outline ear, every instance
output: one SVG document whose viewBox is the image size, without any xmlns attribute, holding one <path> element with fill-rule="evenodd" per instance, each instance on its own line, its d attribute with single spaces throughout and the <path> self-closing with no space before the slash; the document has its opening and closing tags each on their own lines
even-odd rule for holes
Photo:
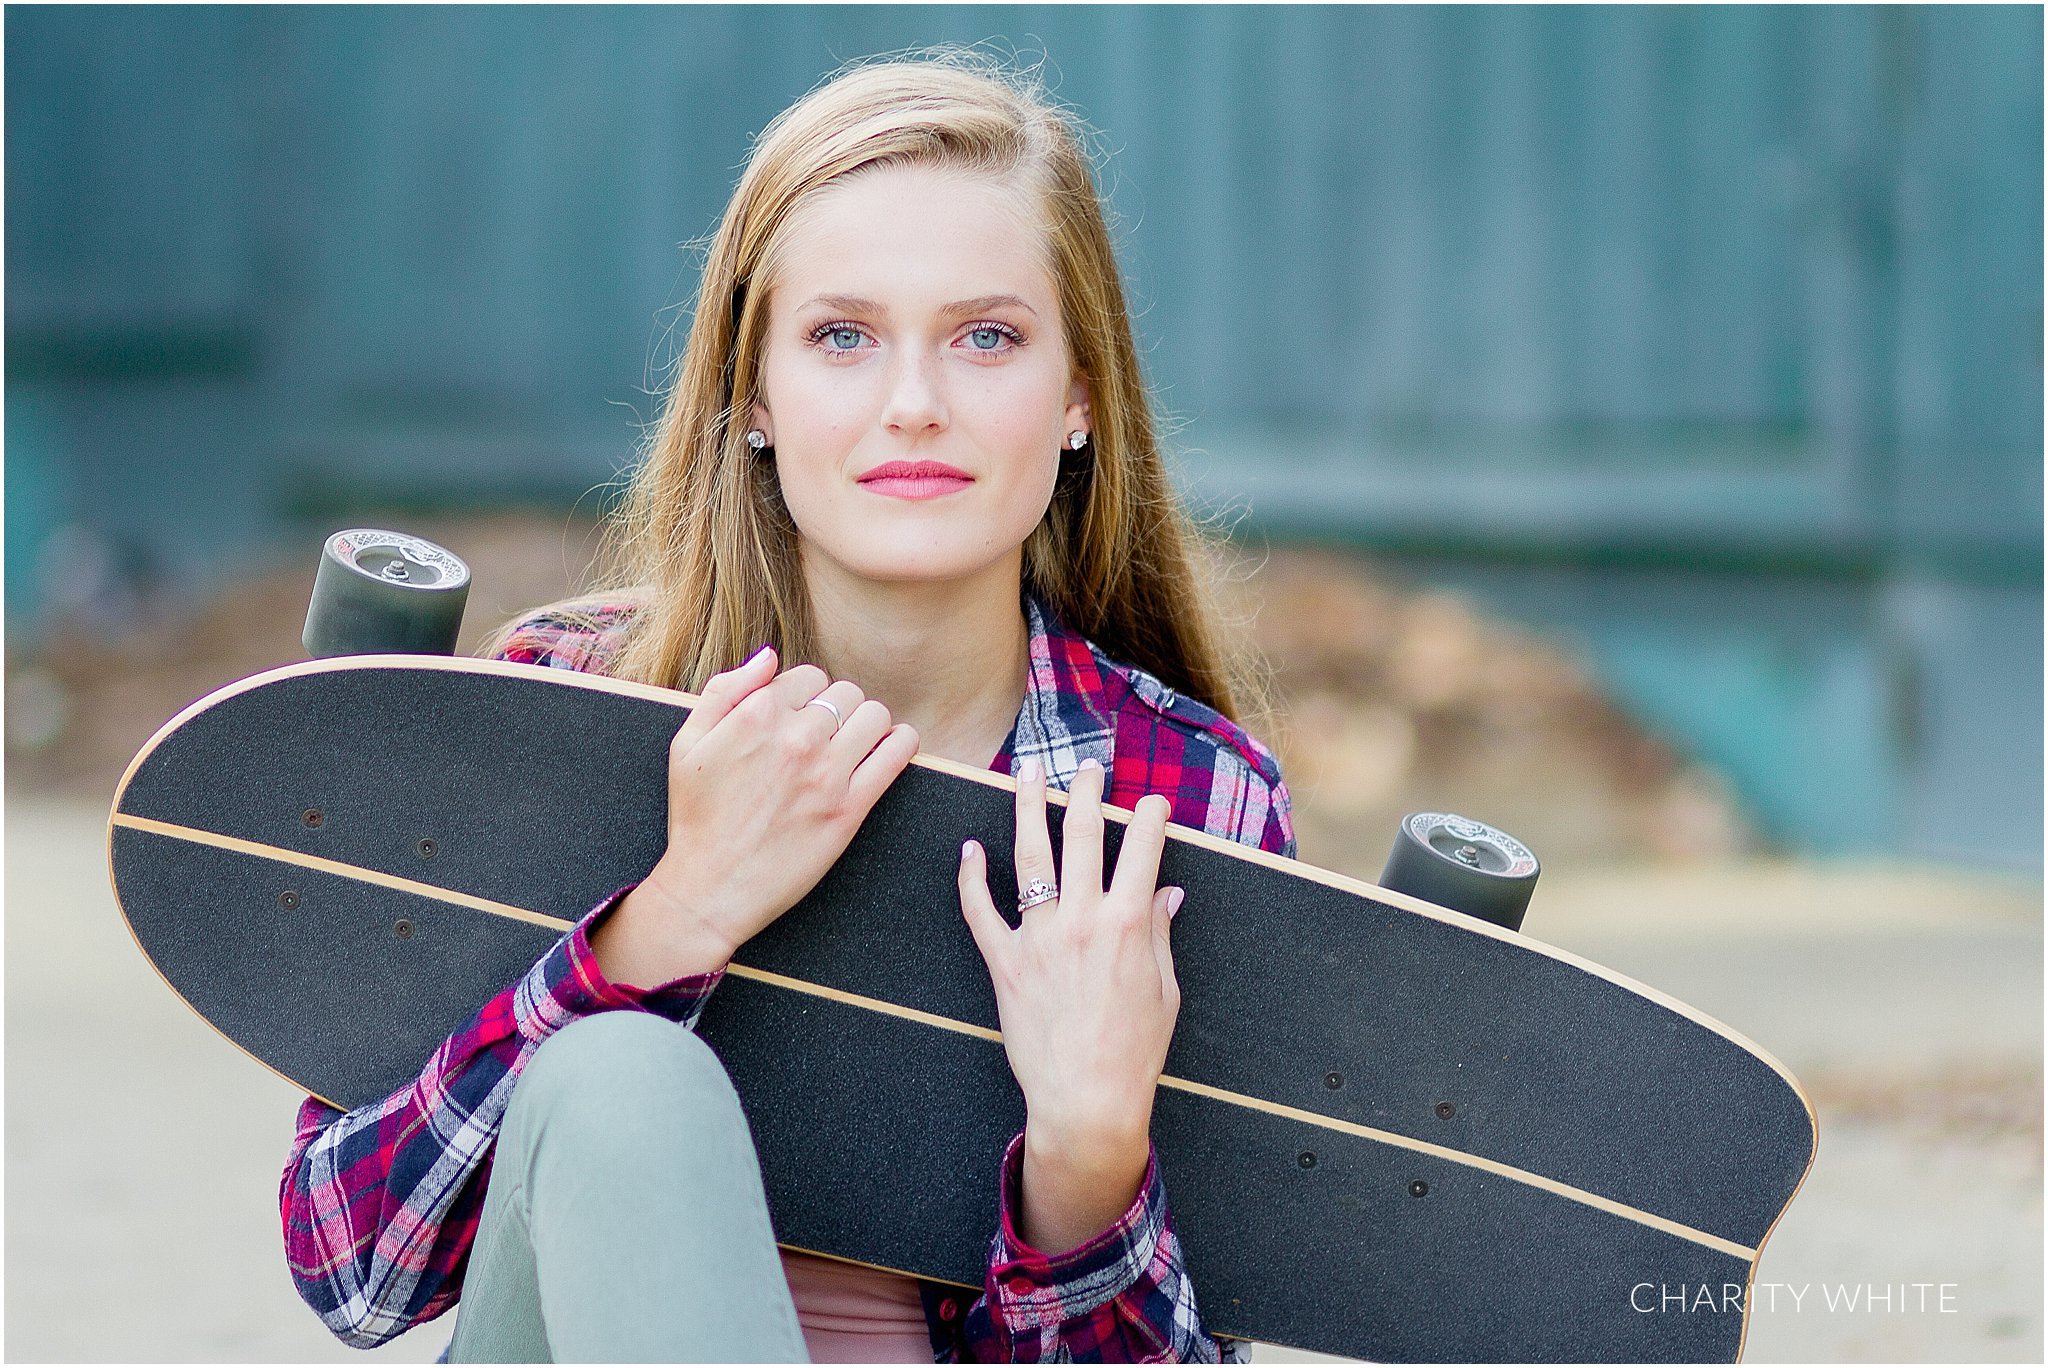
<svg viewBox="0 0 2048 1368">
<path fill-rule="evenodd" d="M 1064 426 L 1065 431 L 1081 430 L 1093 433 L 1092 409 L 1090 388 L 1085 378 L 1076 375 L 1070 386 Z"/>
</svg>

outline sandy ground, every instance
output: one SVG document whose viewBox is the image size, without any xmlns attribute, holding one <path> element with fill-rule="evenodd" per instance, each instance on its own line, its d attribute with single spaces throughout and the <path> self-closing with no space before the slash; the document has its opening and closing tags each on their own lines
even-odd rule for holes
<svg viewBox="0 0 2048 1368">
<path fill-rule="evenodd" d="M 1763 1255 L 1759 1280 L 1786 1289 L 1751 1319 L 1750 1360 L 2040 1360 L 2042 1356 L 2042 900 L 2037 884 L 1951 880 L 1929 870 L 1747 863 L 1697 869 L 1549 874 L 1529 918 L 1531 933 L 1620 970 L 1729 1022 L 1782 1058 L 1805 1081 L 1823 1119 L 1819 1161 Z M 167 991 L 128 938 L 107 885 L 102 805 L 41 797 L 6 808 L 6 1357 L 18 1361 L 352 1359 L 294 1298 L 279 1252 L 274 1193 L 298 1094 L 227 1044 Z M 1823 1292 L 1891 1284 L 1893 1309 L 1827 1310 Z M 430 1361 L 446 1340 L 438 1325 L 405 1335 L 378 1357 Z M 1946 1285 L 1948 1311 L 1905 1309 L 1914 1283 Z M 1262 1362 L 1312 1358 L 1269 1349 Z"/>
</svg>

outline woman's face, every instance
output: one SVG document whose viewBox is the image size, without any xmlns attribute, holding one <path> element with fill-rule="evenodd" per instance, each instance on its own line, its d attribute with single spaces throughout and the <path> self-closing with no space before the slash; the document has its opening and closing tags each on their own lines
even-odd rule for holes
<svg viewBox="0 0 2048 1368">
<path fill-rule="evenodd" d="M 1087 388 L 1070 374 L 1056 290 L 1041 260 L 1042 229 L 1026 196 L 986 178 L 927 166 L 893 166 L 861 172 L 816 194 L 791 226 L 779 275 L 773 286 L 754 424 L 770 438 L 783 495 L 801 538 L 806 568 L 873 581 L 948 581 L 1007 571 L 1049 505 L 1066 434 L 1090 429 Z"/>
</svg>

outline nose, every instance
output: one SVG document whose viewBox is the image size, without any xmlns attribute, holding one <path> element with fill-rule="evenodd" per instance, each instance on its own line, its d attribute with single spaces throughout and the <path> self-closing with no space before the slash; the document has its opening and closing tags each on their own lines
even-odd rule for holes
<svg viewBox="0 0 2048 1368">
<path fill-rule="evenodd" d="M 887 399 L 881 416 L 882 422 L 889 430 L 913 437 L 945 428 L 948 419 L 940 382 L 939 361 L 915 347 L 898 350 L 890 375 Z"/>
</svg>

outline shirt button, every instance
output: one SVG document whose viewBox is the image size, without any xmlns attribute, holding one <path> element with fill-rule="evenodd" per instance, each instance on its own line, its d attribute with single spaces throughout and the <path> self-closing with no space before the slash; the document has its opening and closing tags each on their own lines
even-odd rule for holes
<svg viewBox="0 0 2048 1368">
<path fill-rule="evenodd" d="M 1007 1289 L 1012 1295 L 1020 1298 L 1030 1295 L 1035 1286 L 1029 1278 L 1018 1276 L 1008 1280 Z"/>
<path fill-rule="evenodd" d="M 959 1312 L 959 1306 L 956 1300 L 949 1297 L 942 1302 L 939 1311 L 941 1320 L 950 1322 L 958 1318 Z"/>
</svg>

